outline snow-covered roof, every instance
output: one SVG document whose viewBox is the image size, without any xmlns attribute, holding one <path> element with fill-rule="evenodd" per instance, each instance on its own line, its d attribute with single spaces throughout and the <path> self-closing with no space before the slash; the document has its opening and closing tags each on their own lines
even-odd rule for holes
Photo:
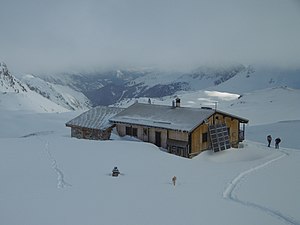
<svg viewBox="0 0 300 225">
<path fill-rule="evenodd" d="M 135 103 L 129 107 L 118 114 L 114 116 L 109 119 L 112 123 L 127 123 L 152 127 L 157 127 L 174 130 L 187 131 L 191 131 L 201 124 L 216 112 L 214 109 L 208 108 L 197 108 L 179 107 L 175 107 L 163 105 L 148 104 L 140 103 Z M 229 115 L 242 121 L 243 122 L 248 122 L 248 120 L 241 118 L 225 113 L 227 115 Z M 223 114 L 224 112 L 216 111 Z"/>
<path fill-rule="evenodd" d="M 111 126 L 113 124 L 110 124 L 109 119 L 113 116 L 125 109 L 114 107 L 98 106 L 96 107 L 91 109 L 85 112 L 73 119 L 66 123 L 66 126 L 75 126 L 93 129 L 99 129 L 103 130 Z"/>
<path fill-rule="evenodd" d="M 181 107 L 175 107 L 162 105 L 135 103 L 126 109 L 110 119 L 111 122 L 128 123 L 132 124 L 148 126 L 153 127 L 158 127 L 175 130 L 188 131 L 192 130 L 196 125 L 200 124 L 214 113 L 214 110 L 210 109 L 189 108 Z"/>
</svg>

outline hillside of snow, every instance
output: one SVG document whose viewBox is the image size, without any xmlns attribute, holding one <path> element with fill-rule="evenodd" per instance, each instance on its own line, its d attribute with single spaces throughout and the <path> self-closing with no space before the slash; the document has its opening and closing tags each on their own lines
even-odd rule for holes
<svg viewBox="0 0 300 225">
<path fill-rule="evenodd" d="M 20 81 L 13 76 L 11 74 L 8 69 L 6 64 L 2 62 L 0 62 L 0 92 L 4 93 L 9 92 L 19 93 L 22 92 L 27 92 L 27 86 L 23 85 Z"/>
<path fill-rule="evenodd" d="M 25 93 L 21 93 L 7 92 L 1 93 L 0 91 L 0 108 L 12 111 L 31 111 L 40 113 L 44 112 L 48 113 L 53 112 L 66 112 L 70 110 L 58 105 L 51 101 L 34 92 L 29 90 Z"/>
<path fill-rule="evenodd" d="M 83 93 L 91 102 L 93 106 L 102 105 L 111 105 L 127 99 L 144 97 L 161 98 L 179 94 L 184 91 L 195 91 L 204 90 L 235 93 L 239 95 L 268 88 L 281 87 L 288 87 L 296 89 L 300 89 L 300 68 L 277 68 L 274 66 L 251 65 L 249 66 L 236 63 L 225 65 L 202 65 L 195 69 L 177 70 L 161 70 L 153 68 L 121 69 L 94 72 L 70 73 L 39 75 L 40 78 L 44 80 L 49 84 L 67 86 L 75 90 Z"/>
<path fill-rule="evenodd" d="M 217 86 L 213 86 L 206 89 L 224 92 L 232 92 L 242 94 L 264 89 L 268 88 L 281 87 L 289 87 L 295 89 L 300 89 L 300 69 L 295 69 L 291 68 L 289 69 L 267 67 L 257 66 L 248 66 L 243 72 L 239 73 L 235 76 Z"/>
<path fill-rule="evenodd" d="M 0 108 L 6 110 L 17 111 L 21 110 L 22 111 L 45 112 L 65 112 L 69 110 L 53 102 L 39 94 L 30 90 L 28 86 L 12 75 L 9 71 L 5 63 L 0 63 Z"/>
<path fill-rule="evenodd" d="M 34 91 L 38 93 L 59 105 L 60 105 L 70 110 L 85 110 L 89 108 L 90 107 L 90 103 L 86 96 L 79 92 L 67 86 L 60 85 L 56 84 L 52 84 L 32 75 L 26 75 L 22 77 L 22 81 L 24 81 L 30 89 L 30 90 Z"/>
<path fill-rule="evenodd" d="M 17 111 L 50 112 L 65 112 L 71 110 L 87 110 L 90 106 L 89 100 L 81 93 L 74 90 L 66 86 L 56 85 L 48 83 L 38 78 L 31 75 L 27 75 L 20 79 L 11 74 L 6 64 L 1 62 L 0 65 L 0 108 L 3 109 Z"/>
<path fill-rule="evenodd" d="M 300 211 L 298 190 L 300 177 L 295 171 L 299 170 L 300 149 L 287 149 L 284 142 L 279 150 L 266 147 L 266 143 L 258 143 L 247 140 L 241 149 L 230 149 L 219 153 L 205 152 L 192 159 L 187 159 L 169 154 L 148 143 L 123 140 L 115 135 L 111 141 L 93 141 L 70 138 L 70 129 L 65 127 L 65 122 L 76 116 L 76 112 L 55 114 L 37 114 L 20 112 L 9 112 L 0 110 L 0 119 L 1 123 L 0 138 L 1 145 L 0 152 L 0 177 L 2 181 L 0 187 L 0 223 L 8 225 L 30 224 L 35 225 L 81 225 L 106 224 L 110 225 L 127 224 L 156 224 L 160 225 L 171 224 L 179 225 L 186 224 L 196 225 L 202 223 L 215 225 L 222 224 L 240 225 L 265 224 L 279 225 L 300 223 L 299 210 Z M 122 174 L 118 177 L 110 177 L 113 166 L 117 166 Z M 281 132 L 288 134 L 297 130 L 282 128 Z M 171 179 L 175 175 L 178 182 L 173 187 Z M 259 138 L 260 132 L 255 138 Z"/>
<path fill-rule="evenodd" d="M 266 224 L 279 225 L 300 225 L 300 197 L 299 192 L 300 176 L 297 172 L 300 168 L 300 145 L 298 141 L 300 124 L 299 81 L 297 76 L 285 76 L 281 73 L 261 76 L 251 68 L 237 74 L 212 89 L 185 92 L 181 91 L 164 97 L 150 98 L 151 104 L 160 104 L 171 105 L 175 97 L 180 97 L 182 107 L 210 107 L 249 119 L 249 123 L 246 127 L 246 139 L 238 148 L 216 153 L 209 151 L 204 152 L 192 159 L 188 159 L 169 154 L 153 145 L 141 142 L 129 137 L 120 138 L 114 132 L 110 141 L 95 141 L 70 138 L 70 129 L 64 124 L 87 110 L 83 106 L 80 111 L 69 111 L 66 106 L 76 106 L 68 103 L 63 107 L 55 103 L 56 98 L 68 102 L 72 101 L 72 97 L 68 98 L 68 93 L 84 102 L 84 97 L 60 84 L 52 84 L 31 76 L 26 76 L 28 84 L 34 91 L 30 90 L 27 85 L 10 74 L 6 66 L 2 66 L 0 72 L 0 180 L 0 224 L 11 225 L 29 224 L 34 225 L 92 225 L 97 224 L 118 225 L 122 224 L 139 225 L 178 225 L 187 224 L 191 225 L 206 224 L 217 225 L 221 224 L 240 225 Z M 126 98 L 115 105 L 126 107 L 136 101 L 148 103 L 149 97 Z M 273 141 L 269 149 L 265 140 L 268 134 L 281 138 L 280 149 L 276 150 Z M 212 80 L 196 72 L 190 79 L 201 78 L 205 85 L 211 84 Z M 111 177 L 111 171 L 116 165 L 122 174 L 118 177 Z M 171 184 L 173 175 L 177 177 L 176 185 Z M 120 70 L 116 77 L 127 77 Z M 46 98 L 36 92 L 43 92 Z M 132 83 L 133 90 L 137 87 Z"/>
<path fill-rule="evenodd" d="M 245 225 L 262 224 L 283 225 L 287 224 L 296 225 L 300 224 L 300 198 L 299 194 L 300 176 L 297 172 L 300 168 L 300 146 L 298 140 L 300 121 L 299 90 L 285 87 L 260 89 L 242 95 L 235 93 L 212 91 L 184 92 L 175 95 L 181 98 L 181 105 L 193 107 L 210 106 L 215 108 L 215 101 L 219 110 L 248 118 L 250 122 L 246 127 L 246 139 L 239 149 L 231 149 L 217 153 L 206 151 L 192 159 L 188 159 L 169 154 L 153 145 L 141 142 L 128 137 L 120 138 L 114 133 L 110 141 L 95 141 L 70 138 L 70 128 L 65 127 L 66 122 L 79 115 L 82 111 L 62 113 L 35 113 L 21 110 L 13 111 L 0 107 L 0 168 L 0 200 L 0 224 L 11 225 L 27 224 L 36 225 L 82 225 L 106 224 L 110 225 L 129 224 L 137 225 L 168 224 L 179 225 L 218 224 Z M 279 150 L 275 150 L 273 141 L 270 149 L 267 147 L 266 138 L 267 134 L 283 139 Z M 151 98 L 151 104 L 170 104 L 176 96 L 169 96 L 164 98 Z M 110 176 L 112 170 L 116 165 L 122 174 L 118 177 Z M 123 106 L 130 104 L 137 99 L 130 99 L 119 104 Z M 174 187 L 171 180 L 174 175 L 178 178 Z M 149 98 L 141 98 L 137 101 L 147 102 Z"/>
</svg>

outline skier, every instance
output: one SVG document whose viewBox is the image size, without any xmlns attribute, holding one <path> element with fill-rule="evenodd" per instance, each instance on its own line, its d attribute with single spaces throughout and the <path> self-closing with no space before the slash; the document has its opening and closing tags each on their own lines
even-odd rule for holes
<svg viewBox="0 0 300 225">
<path fill-rule="evenodd" d="M 115 168 L 112 170 L 112 176 L 113 176 L 117 177 L 120 173 L 117 167 L 113 167 Z"/>
<path fill-rule="evenodd" d="M 270 147 L 270 146 L 272 139 L 271 135 L 268 135 L 267 138 L 268 143 L 268 147 Z"/>
<path fill-rule="evenodd" d="M 275 148 L 278 149 L 279 149 L 279 144 L 281 141 L 281 139 L 279 137 L 275 139 Z"/>
</svg>

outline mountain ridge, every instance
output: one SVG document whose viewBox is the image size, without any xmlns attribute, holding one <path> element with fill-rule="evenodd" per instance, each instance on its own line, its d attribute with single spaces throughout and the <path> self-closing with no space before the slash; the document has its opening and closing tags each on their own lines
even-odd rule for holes
<svg viewBox="0 0 300 225">
<path fill-rule="evenodd" d="M 158 69 L 149 68 L 135 69 L 120 69 L 89 73 L 68 73 L 44 75 L 21 75 L 19 80 L 12 78 L 4 63 L 1 72 L 2 70 L 2 78 L 6 73 L 6 80 L 10 80 L 10 84 L 15 83 L 19 88 L 16 92 L 25 91 L 33 91 L 61 106 L 69 110 L 84 110 L 96 105 L 121 105 L 125 102 L 130 102 L 140 98 L 152 98 L 161 99 L 192 92 L 205 91 L 215 91 L 232 93 L 238 96 L 242 96 L 246 93 L 273 87 L 288 87 L 300 89 L 300 69 L 282 69 L 274 67 L 266 67 L 254 65 L 245 66 L 241 64 L 237 64 L 214 66 L 201 66 L 195 69 L 186 72 L 178 71 L 162 71 Z"/>
<path fill-rule="evenodd" d="M 66 88 L 61 88 L 60 90 L 52 85 L 45 84 L 45 81 L 39 80 L 34 85 L 30 85 L 30 82 L 24 82 L 24 80 L 28 81 L 34 79 L 34 76 L 30 75 L 27 75 L 20 79 L 19 79 L 12 75 L 7 66 L 4 62 L 0 62 L 0 106 L 5 109 L 12 110 L 20 110 L 40 112 L 63 112 L 71 110 L 76 110 L 80 109 L 83 110 L 89 108 L 88 100 L 84 97 L 79 100 L 75 97 L 71 96 L 76 94 L 75 90 L 69 90 L 69 93 L 64 93 Z M 77 93 L 78 97 L 81 93 Z M 85 101 L 81 100 L 84 99 Z"/>
</svg>

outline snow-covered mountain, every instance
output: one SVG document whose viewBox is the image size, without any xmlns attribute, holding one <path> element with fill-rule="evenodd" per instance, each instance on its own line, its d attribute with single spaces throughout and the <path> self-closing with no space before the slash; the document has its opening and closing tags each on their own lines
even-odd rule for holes
<svg viewBox="0 0 300 225">
<path fill-rule="evenodd" d="M 6 64 L 2 62 L 0 62 L 0 92 L 5 93 L 7 92 L 22 93 L 28 92 L 27 86 L 23 84 L 10 73 L 8 69 Z"/>
<path fill-rule="evenodd" d="M 232 92 L 241 94 L 251 92 L 268 88 L 279 87 L 288 87 L 296 89 L 300 89 L 300 69 L 293 69 L 295 68 L 286 69 L 273 67 L 259 66 L 248 66 L 242 71 L 224 82 L 219 84 L 219 85 L 208 88 L 210 90 L 216 90 L 221 91 Z"/>
<path fill-rule="evenodd" d="M 235 74 L 220 76 L 184 75 L 186 80 L 203 82 L 210 86 L 210 90 L 177 91 L 167 96 L 150 99 L 152 104 L 170 104 L 176 96 L 181 97 L 181 105 L 195 107 L 209 106 L 247 118 L 251 121 L 246 127 L 246 139 L 240 149 L 231 149 L 216 153 L 206 151 L 192 159 L 181 158 L 163 151 L 151 144 L 135 141 L 129 141 L 114 134 L 110 141 L 92 141 L 70 138 L 70 129 L 63 125 L 82 112 L 75 111 L 64 113 L 24 113 L 24 104 L 31 109 L 47 105 L 47 110 L 51 109 L 49 104 L 67 110 L 29 89 L 27 85 L 15 78 L 2 66 L 1 70 L 0 115 L 0 145 L 0 177 L 3 182 L 0 187 L 0 221 L 7 225 L 30 224 L 34 225 L 47 224 L 57 224 L 72 225 L 101 223 L 110 225 L 121 224 L 168 224 L 179 225 L 186 224 L 197 225 L 202 223 L 215 225 L 220 224 L 244 225 L 261 224 L 300 224 L 299 207 L 300 198 L 299 191 L 300 178 L 298 173 L 300 156 L 299 132 L 300 122 L 300 107 L 299 103 L 300 94 L 298 78 L 290 73 L 273 73 L 263 76 L 249 68 Z M 145 87 L 154 87 L 160 82 L 161 87 L 171 87 L 168 80 L 181 80 L 181 74 L 167 78 L 153 75 L 153 79 L 144 82 Z M 92 85 L 101 89 L 109 85 L 112 80 L 119 81 L 121 87 L 127 75 L 120 70 L 114 77 Z M 273 138 L 281 137 L 280 149 L 274 149 L 274 141 L 269 149 L 265 137 L 271 133 Z M 40 91 L 51 89 L 49 85 L 28 75 L 26 79 L 38 81 L 31 86 L 38 86 Z M 128 105 L 136 100 L 148 102 L 149 97 L 123 99 L 119 104 Z M 118 166 L 123 175 L 118 177 L 108 176 L 114 166 Z M 91 78 L 82 76 L 76 82 L 82 81 L 82 86 L 87 89 Z M 139 77 L 127 78 L 133 87 L 137 87 Z M 75 80 L 70 76 L 62 79 L 71 83 Z M 171 179 L 175 175 L 177 179 L 176 186 L 172 184 Z M 16 111 L 8 111 L 10 103 Z M 225 81 L 216 85 L 217 80 Z"/>
<path fill-rule="evenodd" d="M 136 99 L 144 97 L 147 102 L 148 98 L 165 99 L 170 99 L 178 95 L 193 93 L 198 93 L 200 101 L 194 101 L 195 105 L 204 104 L 201 98 L 210 99 L 214 101 L 219 101 L 212 96 L 213 91 L 232 93 L 237 96 L 268 88 L 285 87 L 290 87 L 294 89 L 300 89 L 300 69 L 285 69 L 272 67 L 252 66 L 245 66 L 241 64 L 234 64 L 223 66 L 202 66 L 189 72 L 169 71 L 163 71 L 151 68 L 120 70 L 113 70 L 102 72 L 68 74 L 40 75 L 27 75 L 19 77 L 22 82 L 12 78 L 7 78 L 9 73 L 4 65 L 2 74 L 6 74 L 4 81 L 6 85 L 2 84 L 2 88 L 9 88 L 18 92 L 26 90 L 32 90 L 59 105 L 70 110 L 86 109 L 91 105 L 125 105 L 130 103 Z M 12 83 L 16 86 L 14 90 L 12 87 Z M 206 90 L 211 92 L 204 92 Z"/>
<path fill-rule="evenodd" d="M 0 109 L 0 146 L 0 177 L 2 181 L 0 188 L 0 224 L 11 225 L 27 224 L 36 225 L 45 224 L 70 225 L 115 224 L 178 225 L 187 224 L 191 225 L 206 224 L 217 225 L 221 224 L 240 225 L 266 224 L 279 225 L 289 224 L 294 225 L 300 224 L 299 206 L 300 198 L 299 192 L 300 178 L 299 173 L 300 149 L 299 138 L 300 114 L 300 104 L 293 104 L 300 92 L 289 88 L 269 88 L 243 95 L 242 97 L 222 92 L 193 92 L 182 94 L 182 104 L 196 104 L 201 93 L 211 98 L 223 99 L 234 111 L 236 115 L 242 115 L 244 106 L 252 117 L 246 129 L 246 139 L 240 149 L 230 149 L 216 153 L 206 151 L 192 159 L 188 159 L 169 154 L 148 143 L 133 141 L 113 135 L 110 141 L 93 141 L 70 138 L 70 129 L 63 125 L 81 112 L 31 114 L 20 111 L 10 112 Z M 265 137 L 269 134 L 283 139 L 279 149 L 274 149 L 274 143 L 268 148 Z M 110 174 L 114 166 L 118 167 L 122 175 L 113 178 Z M 268 116 L 268 124 L 260 124 L 261 118 Z M 171 184 L 173 175 L 177 177 L 176 185 Z M 288 109 L 297 117 L 289 117 L 287 113 Z M 283 117 L 290 120 L 279 122 Z M 259 126 L 252 126 L 253 122 Z M 280 98 L 279 102 L 274 100 Z"/>
<path fill-rule="evenodd" d="M 40 112 L 64 112 L 69 110 L 82 109 L 87 109 L 89 106 L 89 102 L 87 98 L 81 93 L 77 92 L 70 88 L 57 85 L 48 84 L 44 81 L 38 78 L 28 75 L 23 78 L 24 79 L 19 79 L 12 75 L 8 69 L 7 65 L 1 61 L 0 66 L 0 108 L 8 110 L 22 110 Z"/>
<path fill-rule="evenodd" d="M 22 81 L 26 83 L 30 90 L 34 91 L 52 101 L 59 105 L 60 105 L 70 110 L 79 110 L 77 109 L 83 110 L 87 109 L 90 107 L 90 103 L 86 96 L 85 96 L 80 92 L 76 91 L 70 87 L 57 84 L 52 84 L 43 80 L 40 78 L 33 75 L 26 75 L 22 77 Z"/>
<path fill-rule="evenodd" d="M 241 64 L 230 64 L 232 65 L 202 66 L 193 70 L 185 72 L 179 71 L 164 71 L 150 68 L 142 69 L 118 70 L 112 70 L 105 72 L 84 73 L 72 74 L 58 74 L 45 76 L 41 76 L 41 78 L 52 84 L 57 84 L 70 87 L 75 90 L 83 93 L 91 101 L 94 106 L 99 105 L 111 105 L 126 99 L 145 97 L 158 98 L 175 95 L 184 91 L 195 91 L 204 90 L 228 92 L 241 94 L 262 89 L 282 86 L 286 86 L 297 89 L 300 88 L 300 69 L 286 69 L 257 66 L 245 66 Z"/>
<path fill-rule="evenodd" d="M 0 108 L 2 109 L 16 111 L 23 110 L 23 111 L 46 112 L 64 112 L 69 110 L 53 102 L 37 93 L 30 90 L 28 86 L 12 75 L 9 71 L 5 63 L 0 63 Z"/>
<path fill-rule="evenodd" d="M 41 76 L 41 78 L 51 83 L 63 85 L 67 85 L 72 88 L 80 91 L 89 98 L 93 105 L 108 105 L 113 104 L 123 99 L 141 97 L 160 97 L 172 95 L 180 91 L 200 90 L 214 85 L 218 85 L 227 80 L 244 71 L 245 67 L 239 63 L 235 65 L 209 67 L 210 66 L 203 66 L 189 72 L 167 71 L 163 71 L 156 69 L 148 69 L 112 70 L 107 72 L 103 72 L 87 74 L 66 74 Z"/>
</svg>

